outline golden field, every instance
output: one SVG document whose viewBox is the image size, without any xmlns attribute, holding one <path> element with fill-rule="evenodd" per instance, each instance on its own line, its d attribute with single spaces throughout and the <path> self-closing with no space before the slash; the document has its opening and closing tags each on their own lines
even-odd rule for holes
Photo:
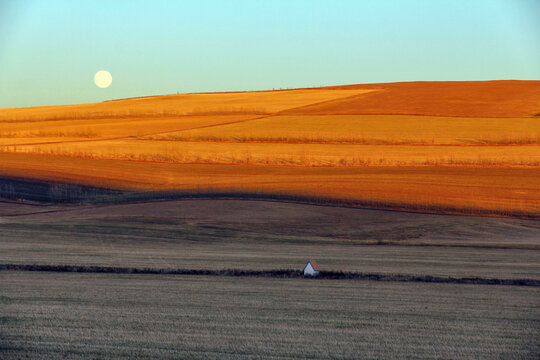
<svg viewBox="0 0 540 360">
<path fill-rule="evenodd" d="M 272 91 L 240 92 L 226 93 L 208 93 L 154 96 L 118 100 L 89 104 L 8 109 L 2 109 L 0 116 L 0 121 L 4 122 L 23 121 L 62 120 L 108 118 L 122 118 L 161 117 L 193 115 L 218 115 L 234 113 L 239 114 L 248 113 L 267 114 L 309 105 L 315 103 L 323 103 L 332 100 L 365 94 L 378 91 L 377 89 L 322 89 L 303 89 Z"/>
<path fill-rule="evenodd" d="M 149 139 L 205 141 L 254 142 L 329 143 L 343 143 L 385 145 L 480 145 L 484 144 L 505 145 L 534 143 L 540 145 L 540 122 L 538 118 L 475 118 L 396 115 L 392 116 L 386 115 L 293 115 L 264 117 L 246 122 L 239 122 L 211 127 L 159 134 L 145 137 Z"/>
<path fill-rule="evenodd" d="M 244 164 L 267 165 L 320 166 L 375 166 L 418 165 L 489 165 L 536 166 L 540 165 L 540 153 L 537 146 L 488 146 L 466 147 L 440 146 L 414 146 L 329 144 L 275 143 L 248 143 L 171 141 L 132 140 L 118 139 L 119 140 L 56 142 L 9 146 L 4 147 L 7 151 L 58 156 L 68 156 L 93 159 L 111 159 L 145 161 L 154 161 L 183 164 Z"/>
<path fill-rule="evenodd" d="M 439 211 L 450 209 L 472 212 L 538 215 L 540 207 L 540 81 L 498 81 L 494 82 L 414 83 L 377 84 L 294 90 L 229 93 L 171 95 L 119 100 L 93 104 L 13 109 L 0 109 L 0 174 L 40 179 L 82 182 L 86 184 L 126 189 L 163 190 L 204 188 L 293 194 L 369 202 L 375 204 Z"/>
</svg>

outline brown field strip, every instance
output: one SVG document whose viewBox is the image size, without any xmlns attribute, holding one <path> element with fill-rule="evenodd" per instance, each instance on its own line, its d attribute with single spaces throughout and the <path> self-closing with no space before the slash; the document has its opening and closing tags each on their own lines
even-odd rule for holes
<svg viewBox="0 0 540 360">
<path fill-rule="evenodd" d="M 324 114 L 399 114 L 459 117 L 530 117 L 537 116 L 540 112 L 540 81 L 506 81 L 466 81 L 410 82 L 375 84 L 367 84 L 331 87 L 337 89 L 383 89 L 383 91 L 374 92 L 362 97 L 354 97 L 334 100 L 284 111 L 283 114 L 295 115 Z"/>
<path fill-rule="evenodd" d="M 363 201 L 372 201 L 374 205 L 388 203 L 401 204 L 405 207 L 437 211 L 447 208 L 467 209 L 473 212 L 525 213 L 538 215 L 540 211 L 540 168 L 435 166 L 415 167 L 407 166 L 391 167 L 307 167 L 186 164 L 173 164 L 150 162 L 82 159 L 65 157 L 21 154 L 0 154 L 0 174 L 38 179 L 74 182 L 90 185 L 135 190 L 195 189 L 295 194 Z"/>
</svg>

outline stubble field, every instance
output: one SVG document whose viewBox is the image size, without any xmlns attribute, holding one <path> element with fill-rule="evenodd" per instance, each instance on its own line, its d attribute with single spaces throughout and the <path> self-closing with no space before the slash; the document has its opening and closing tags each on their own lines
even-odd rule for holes
<svg viewBox="0 0 540 360">
<path fill-rule="evenodd" d="M 0 271 L 0 346 L 2 358 L 67 359 L 110 358 L 264 359 L 279 358 L 355 359 L 359 358 L 532 359 L 539 355 L 538 335 L 540 310 L 538 287 L 332 280 L 205 276 Z M 369 273 L 512 279 L 540 279 L 538 221 L 437 215 L 262 201 L 194 199 L 120 204 L 58 205 L 0 203 L 0 263 L 55 265 L 117 266 L 160 269 L 301 269 L 308 257 L 316 259 L 323 269 Z"/>
<path fill-rule="evenodd" d="M 0 342 L 4 359 L 29 357 L 33 359 L 145 358 L 224 359 L 401 359 L 405 358 L 426 359 L 532 359 L 538 355 L 538 290 L 515 287 L 433 284 L 408 284 L 343 281 L 314 281 L 298 279 L 254 279 L 170 276 L 27 273 L 0 273 L 2 280 L 2 326 Z"/>
<path fill-rule="evenodd" d="M 0 263 L 54 265 L 112 266 L 146 268 L 227 269 L 261 270 L 284 269 L 301 269 L 308 258 L 316 258 L 325 270 L 394 274 L 497 278 L 501 279 L 540 278 L 538 233 L 540 224 L 532 220 L 448 216 L 347 208 L 278 202 L 222 199 L 185 199 L 119 204 L 37 206 L 11 203 L 0 204 Z"/>
</svg>

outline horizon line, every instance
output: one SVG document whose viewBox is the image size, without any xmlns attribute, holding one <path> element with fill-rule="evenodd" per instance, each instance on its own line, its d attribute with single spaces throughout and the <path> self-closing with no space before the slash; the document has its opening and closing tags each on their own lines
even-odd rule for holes
<svg viewBox="0 0 540 360">
<path fill-rule="evenodd" d="M 70 106 L 94 104 L 117 101 L 136 99 L 157 97 L 164 96 L 185 95 L 208 94 L 220 94 L 243 93 L 268 92 L 299 90 L 306 90 L 328 88 L 351 86 L 368 85 L 375 85 L 379 84 L 383 85 L 388 84 L 425 83 L 457 83 L 472 82 L 476 83 L 487 82 L 540 82 L 540 79 L 492 79 L 488 80 L 415 80 L 399 81 L 377 82 L 353 83 L 330 85 L 325 85 L 306 87 L 274 88 L 270 89 L 244 90 L 209 91 L 189 92 L 181 92 L 149 95 L 145 95 L 130 97 L 109 99 L 96 102 L 69 103 L 26 106 L 20 107 L 2 107 L 0 110 L 11 109 L 23 109 L 60 106 Z"/>
</svg>

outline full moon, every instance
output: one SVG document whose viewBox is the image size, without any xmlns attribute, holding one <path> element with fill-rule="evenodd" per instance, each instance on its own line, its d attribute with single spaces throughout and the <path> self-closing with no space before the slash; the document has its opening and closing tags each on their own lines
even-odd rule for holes
<svg viewBox="0 0 540 360">
<path fill-rule="evenodd" d="M 104 70 L 101 70 L 96 73 L 94 77 L 94 81 L 97 86 L 101 88 L 106 88 L 110 86 L 112 82 L 112 76 L 108 71 Z"/>
</svg>

